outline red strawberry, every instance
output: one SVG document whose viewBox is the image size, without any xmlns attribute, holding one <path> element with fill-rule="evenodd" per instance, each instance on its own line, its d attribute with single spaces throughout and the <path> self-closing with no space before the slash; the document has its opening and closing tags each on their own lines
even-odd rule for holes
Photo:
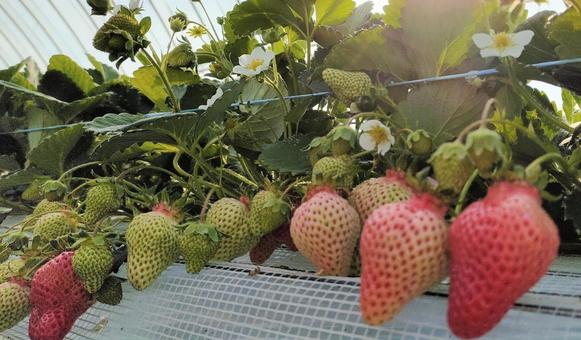
<svg viewBox="0 0 581 340">
<path fill-rule="evenodd" d="M 315 194 L 308 194 L 306 201 L 297 208 L 292 218 L 290 230 L 292 238 L 298 250 L 312 262 L 319 270 L 321 275 L 334 275 L 343 276 L 348 274 L 353 254 L 361 228 L 360 220 L 356 210 L 343 198 L 332 189 L 328 187 L 315 189 Z"/>
<path fill-rule="evenodd" d="M 258 244 L 253 247 L 249 254 L 252 263 L 256 265 L 260 265 L 267 261 L 273 253 L 278 247 L 280 245 L 277 239 L 273 233 L 270 233 L 263 236 L 260 240 Z"/>
<path fill-rule="evenodd" d="M 290 231 L 290 223 L 285 223 L 280 227 L 273 232 L 274 236 L 278 240 L 279 244 L 284 245 L 291 251 L 296 251 L 298 250 L 292 239 Z"/>
<path fill-rule="evenodd" d="M 30 300 L 33 308 L 29 326 L 29 334 L 32 339 L 60 339 L 66 335 L 75 322 L 91 305 L 91 296 L 85 289 L 82 281 L 76 276 L 72 267 L 73 252 L 64 252 L 42 266 L 35 274 L 31 283 Z"/>
<path fill-rule="evenodd" d="M 538 190 L 525 182 L 501 182 L 491 187 L 484 199 L 472 204 L 461 213 L 451 226 L 449 238 L 451 257 L 451 284 L 449 293 L 448 322 L 453 333 L 462 338 L 472 338 L 484 335 L 496 325 L 519 297 L 528 291 L 545 273 L 556 256 L 559 244 L 559 238 L 556 225 L 542 208 Z"/>
<path fill-rule="evenodd" d="M 439 201 L 429 194 L 420 194 L 407 201 L 383 205 L 374 211 L 365 222 L 360 242 L 361 267 L 361 285 L 360 300 L 363 319 L 369 324 L 378 325 L 390 320 L 399 313 L 408 302 L 425 291 L 444 277 L 447 269 L 447 236 L 448 226 L 444 218 L 446 207 Z"/>
</svg>

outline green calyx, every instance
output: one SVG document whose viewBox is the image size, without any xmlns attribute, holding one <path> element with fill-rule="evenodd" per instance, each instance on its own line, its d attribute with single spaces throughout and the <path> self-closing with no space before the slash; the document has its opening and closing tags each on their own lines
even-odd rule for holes
<svg viewBox="0 0 581 340">
<path fill-rule="evenodd" d="M 49 180 L 44 183 L 41 187 L 43 196 L 49 201 L 61 201 L 68 189 L 66 185 L 59 181 L 55 180 Z"/>
<path fill-rule="evenodd" d="M 87 4 L 91 7 L 91 15 L 100 15 L 102 16 L 107 14 L 107 12 L 113 9 L 113 4 L 112 0 L 87 0 Z"/>
<path fill-rule="evenodd" d="M 487 177 L 490 176 L 497 166 L 503 164 L 506 160 L 506 149 L 501 136 L 496 132 L 485 128 L 481 128 L 472 132 L 467 136 L 466 143 L 467 154 L 472 162 L 478 170 L 481 176 Z"/>
<path fill-rule="evenodd" d="M 183 225 L 185 227 L 183 235 L 190 235 L 195 234 L 202 235 L 206 235 L 212 241 L 216 243 L 220 241 L 220 236 L 216 226 L 210 223 L 190 222 Z"/>
<path fill-rule="evenodd" d="M 414 154 L 418 156 L 425 156 L 429 155 L 432 151 L 433 145 L 433 139 L 425 130 L 419 129 L 408 135 L 406 141 L 406 145 L 409 150 Z"/>
<path fill-rule="evenodd" d="M 190 44 L 188 43 L 182 43 L 175 47 L 167 56 L 167 66 L 175 68 L 192 68 L 196 66 L 197 60 L 196 54 L 194 53 Z"/>
<path fill-rule="evenodd" d="M 355 147 L 357 139 L 357 131 L 350 127 L 346 126 L 339 126 L 336 127 L 328 133 L 327 138 L 330 142 L 331 147 L 331 151 L 334 156 L 339 156 L 347 154 L 351 152 Z"/>
<path fill-rule="evenodd" d="M 180 11 L 177 12 L 177 13 L 172 16 L 168 18 L 169 24 L 170 22 L 170 27 L 173 32 L 181 32 L 185 30 L 188 24 L 188 19 L 186 14 Z"/>
</svg>

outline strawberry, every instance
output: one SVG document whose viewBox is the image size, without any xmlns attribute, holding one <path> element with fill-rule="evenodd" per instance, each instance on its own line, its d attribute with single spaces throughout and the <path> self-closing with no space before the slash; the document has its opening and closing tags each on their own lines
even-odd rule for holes
<svg viewBox="0 0 581 340">
<path fill-rule="evenodd" d="M 360 240 L 361 270 L 361 287 L 360 298 L 362 317 L 369 325 L 379 325 L 394 318 L 408 302 L 425 291 L 444 277 L 447 269 L 447 235 L 448 227 L 444 217 L 447 208 L 429 194 L 420 194 L 407 201 L 383 205 L 375 210 L 366 221 Z"/>
<path fill-rule="evenodd" d="M 218 231 L 226 236 L 220 240 L 220 247 L 212 259 L 220 261 L 229 261 L 246 253 L 258 242 L 259 237 L 252 235 L 249 225 L 249 212 L 247 198 L 243 197 L 239 200 L 228 198 L 223 198 L 215 202 L 210 208 L 207 213 L 206 222 L 215 226 Z"/>
<path fill-rule="evenodd" d="M 359 97 L 369 95 L 371 91 L 372 83 L 371 78 L 366 73 L 360 72 L 351 72 L 329 68 L 328 68 L 323 71 L 322 75 L 325 82 L 331 89 L 336 97 L 342 101 L 349 103 L 355 101 Z"/>
<path fill-rule="evenodd" d="M 200 272 L 204 267 L 216 253 L 219 247 L 219 241 L 218 233 L 214 226 L 205 224 L 191 223 L 180 236 L 179 242 L 180 252 L 184 258 L 186 263 L 186 271 L 191 274 Z"/>
<path fill-rule="evenodd" d="M 65 204 L 61 202 L 52 202 L 46 199 L 43 199 L 43 200 L 39 202 L 33 211 L 32 215 L 36 217 L 38 217 L 44 214 L 52 212 L 58 212 L 64 210 L 70 210 L 70 207 L 69 207 Z"/>
<path fill-rule="evenodd" d="M 453 194 L 459 194 L 474 170 L 474 166 L 470 160 L 465 146 L 459 142 L 443 143 L 432 155 L 429 161 L 433 168 L 438 185 L 438 190 L 445 192 L 449 192 Z"/>
<path fill-rule="evenodd" d="M 0 284 L 0 332 L 10 329 L 24 319 L 30 312 L 31 307 L 29 299 L 29 289 L 16 283 L 10 282 L 5 282 Z"/>
<path fill-rule="evenodd" d="M 462 338 L 480 337 L 492 329 L 501 319 L 519 297 L 528 291 L 545 273 L 556 256 L 559 245 L 559 237 L 556 225 L 542 208 L 540 195 L 537 189 L 525 182 L 500 182 L 490 187 L 485 198 L 470 205 L 456 218 L 450 229 L 449 239 L 451 259 L 451 284 L 449 292 L 448 323 L 453 333 Z"/>
<path fill-rule="evenodd" d="M 58 201 L 62 200 L 68 189 L 66 185 L 61 182 L 57 180 L 48 180 L 41 185 L 42 194 L 47 200 L 52 201 Z"/>
<path fill-rule="evenodd" d="M 174 48 L 170 52 L 166 57 L 168 67 L 176 68 L 180 68 L 182 67 L 187 68 L 196 67 L 197 58 L 196 54 L 193 52 L 191 44 L 187 43 L 181 43 Z"/>
<path fill-rule="evenodd" d="M 334 156 L 339 156 L 347 154 L 351 152 L 355 148 L 358 134 L 356 130 L 348 126 L 337 126 L 327 134 L 327 137 L 330 142 L 331 147 L 331 151 Z"/>
<path fill-rule="evenodd" d="M 95 295 L 97 301 L 109 305 L 117 305 L 121 303 L 123 297 L 122 286 L 122 280 L 114 276 L 108 276 L 105 280 L 99 291 Z"/>
<path fill-rule="evenodd" d="M 289 211 L 289 206 L 281 199 L 280 194 L 268 190 L 264 190 L 257 193 L 253 198 L 250 204 L 249 225 L 252 234 L 259 237 L 268 233 L 280 227 L 287 219 Z"/>
<path fill-rule="evenodd" d="M 409 150 L 414 154 L 418 156 L 427 156 L 431 154 L 433 145 L 432 137 L 424 130 L 420 129 L 415 131 L 408 135 L 406 139 L 406 145 Z"/>
<path fill-rule="evenodd" d="M 115 184 L 109 181 L 105 181 L 97 184 L 88 190 L 85 201 L 85 208 L 83 216 L 83 219 L 86 224 L 94 224 L 111 213 L 115 212 L 122 205 L 121 196 L 121 192 Z"/>
<path fill-rule="evenodd" d="M 74 271 L 83 282 L 86 289 L 90 294 L 97 292 L 112 269 L 113 261 L 113 255 L 110 249 L 105 246 L 98 246 L 90 242 L 77 249 L 73 258 L 73 267 Z"/>
<path fill-rule="evenodd" d="M 272 232 L 263 236 L 258 243 L 251 250 L 249 254 L 251 262 L 256 265 L 260 265 L 267 261 L 273 253 L 279 246 L 279 242 L 276 237 Z"/>
<path fill-rule="evenodd" d="M 62 339 L 69 332 L 77 318 L 81 316 L 92 304 L 91 296 L 84 288 L 83 282 L 75 275 L 73 268 L 73 252 L 64 252 L 43 265 L 34 275 L 31 284 L 30 300 L 32 304 L 32 312 L 29 323 L 29 334 L 32 339 Z"/>
<path fill-rule="evenodd" d="M 315 137 L 311 142 L 307 148 L 308 157 L 311 164 L 312 165 L 316 164 L 321 158 L 328 154 L 331 148 L 330 142 L 327 138 L 323 137 Z"/>
<path fill-rule="evenodd" d="M 377 208 L 385 204 L 398 202 L 407 200 L 412 196 L 413 190 L 406 181 L 405 177 L 405 173 L 399 170 L 388 170 L 384 177 L 369 179 L 361 183 L 353 189 L 349 197 L 350 202 L 358 212 L 362 221 L 366 221 L 369 215 Z"/>
<path fill-rule="evenodd" d="M 478 170 L 481 176 L 490 177 L 496 166 L 506 161 L 506 149 L 501 136 L 496 132 L 485 128 L 481 128 L 468 134 L 466 141 L 466 147 L 469 158 Z"/>
<path fill-rule="evenodd" d="M 356 164 L 352 158 L 346 155 L 335 157 L 324 157 L 317 161 L 314 166 L 312 172 L 312 183 L 316 185 L 330 185 L 339 188 L 351 189 L 354 179 L 357 172 L 357 168 Z"/>
<path fill-rule="evenodd" d="M 127 229 L 126 236 L 128 251 L 128 279 L 136 290 L 143 290 L 152 284 L 159 275 L 170 265 L 176 260 L 179 254 L 179 234 L 175 228 L 177 222 L 161 208 L 159 209 L 154 208 L 154 211 L 137 215 L 130 223 Z"/>
<path fill-rule="evenodd" d="M 0 283 L 6 282 L 12 277 L 17 276 L 20 270 L 26 262 L 19 258 L 14 259 L 10 259 L 0 264 Z"/>
<path fill-rule="evenodd" d="M 361 228 L 360 220 L 356 210 L 345 199 L 340 196 L 330 187 L 319 187 L 307 194 L 307 200 L 297 208 L 292 218 L 290 229 L 292 238 L 299 251 L 311 261 L 320 271 L 321 275 L 346 275 L 349 270 L 353 254 Z"/>
<path fill-rule="evenodd" d="M 69 212 L 54 212 L 43 215 L 36 221 L 34 229 L 34 235 L 41 237 L 45 241 L 50 241 L 69 234 L 75 230 L 78 223 L 78 220 L 76 214 Z"/>
</svg>

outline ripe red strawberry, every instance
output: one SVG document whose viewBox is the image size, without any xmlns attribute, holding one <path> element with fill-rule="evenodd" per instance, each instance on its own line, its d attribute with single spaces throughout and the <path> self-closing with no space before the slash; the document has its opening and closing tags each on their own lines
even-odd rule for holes
<svg viewBox="0 0 581 340">
<path fill-rule="evenodd" d="M 260 265 L 267 261 L 273 253 L 278 247 L 280 245 L 276 237 L 272 232 L 263 236 L 260 240 L 257 245 L 252 248 L 249 254 L 252 263 L 256 265 Z"/>
<path fill-rule="evenodd" d="M 444 277 L 447 269 L 447 235 L 448 227 L 444 217 L 447 208 L 430 194 L 419 194 L 408 201 L 383 205 L 372 213 L 365 223 L 360 241 L 361 269 L 361 289 L 360 298 L 362 317 L 368 324 L 378 325 L 390 320 L 398 314 L 408 302 L 428 289 Z"/>
<path fill-rule="evenodd" d="M 331 188 L 316 188 L 314 193 L 307 194 L 307 200 L 297 208 L 292 218 L 290 230 L 292 238 L 299 251 L 311 261 L 319 270 L 321 275 L 333 275 L 344 276 L 348 273 L 356 244 L 361 228 L 360 220 L 356 210 L 345 199 L 340 196 Z"/>
<path fill-rule="evenodd" d="M 350 195 L 349 200 L 359 213 L 362 221 L 365 221 L 372 212 L 377 208 L 385 204 L 398 202 L 407 200 L 412 196 L 413 190 L 405 180 L 405 173 L 399 170 L 388 170 L 384 177 L 368 179 L 354 188 Z"/>
<path fill-rule="evenodd" d="M 449 238 L 451 258 L 451 284 L 449 293 L 448 322 L 453 333 L 462 338 L 470 338 L 482 336 L 495 326 L 518 298 L 522 295 L 542 277 L 556 256 L 559 244 L 559 238 L 556 225 L 542 208 L 538 190 L 525 182 L 501 182 L 491 187 L 484 199 L 472 204 L 461 213 L 451 226 Z"/>
<path fill-rule="evenodd" d="M 29 334 L 32 339 L 61 339 L 69 332 L 77 318 L 81 316 L 89 307 L 92 303 L 90 294 L 85 290 L 83 283 L 74 272 L 72 263 L 74 252 L 64 252 L 42 266 L 35 274 L 31 283 L 30 299 L 32 306 L 32 313 L 29 323 Z"/>
</svg>

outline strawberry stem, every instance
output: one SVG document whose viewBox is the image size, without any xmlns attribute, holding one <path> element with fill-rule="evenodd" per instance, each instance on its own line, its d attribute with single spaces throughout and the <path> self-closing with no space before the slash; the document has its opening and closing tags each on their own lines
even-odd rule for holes
<svg viewBox="0 0 581 340">
<path fill-rule="evenodd" d="M 458 216 L 461 212 L 464 205 L 464 202 L 471 186 L 474 181 L 478 175 L 478 170 L 474 170 L 472 174 L 467 181 L 464 186 L 461 192 L 456 205 L 455 208 L 454 212 L 455 216 Z"/>
</svg>

